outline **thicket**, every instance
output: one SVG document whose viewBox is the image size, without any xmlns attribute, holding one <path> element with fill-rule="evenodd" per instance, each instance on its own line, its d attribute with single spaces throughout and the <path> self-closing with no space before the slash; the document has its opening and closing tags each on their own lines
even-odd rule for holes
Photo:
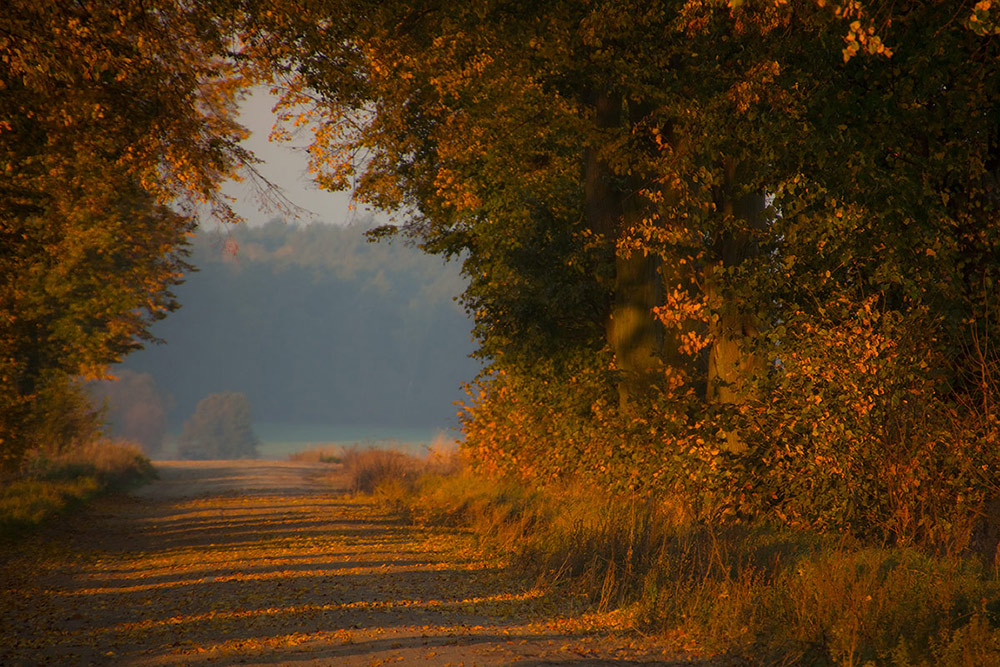
<svg viewBox="0 0 1000 667">
<path fill-rule="evenodd" d="M 852 535 L 872 543 L 920 547 L 939 554 L 976 554 L 993 569 L 1000 565 L 1000 460 L 995 390 L 975 400 L 942 388 L 944 368 L 930 364 L 926 338 L 913 339 L 897 315 L 861 309 L 853 319 L 818 330 L 815 324 L 784 324 L 785 331 L 802 325 L 802 337 L 792 342 L 785 334 L 776 367 L 738 405 L 709 406 L 690 390 L 680 396 L 659 394 L 644 414 L 623 416 L 616 408 L 616 392 L 604 369 L 577 370 L 569 379 L 538 372 L 527 377 L 499 370 L 476 386 L 462 419 L 466 448 L 478 472 L 543 485 L 582 480 L 625 495 L 637 494 L 683 505 L 687 514 L 711 525 L 779 522 L 789 527 Z M 990 391 L 996 376 L 996 360 L 968 370 Z"/>
</svg>

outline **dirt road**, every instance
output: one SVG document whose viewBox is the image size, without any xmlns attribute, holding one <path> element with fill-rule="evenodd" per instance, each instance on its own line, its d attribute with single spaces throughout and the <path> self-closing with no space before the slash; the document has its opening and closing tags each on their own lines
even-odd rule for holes
<svg viewBox="0 0 1000 667">
<path fill-rule="evenodd" d="M 129 495 L 109 498 L 12 546 L 0 544 L 0 665 L 74 664 L 172 665 L 176 664 L 485 665 L 575 665 L 690 664 L 645 640 L 584 632 L 586 621 L 561 616 L 567 608 L 563 602 L 516 583 L 496 564 L 475 556 L 469 536 L 458 532 L 412 529 L 376 508 L 369 500 L 351 498 L 329 481 L 331 469 L 324 464 L 257 462 L 158 462 L 159 480 Z"/>
</svg>

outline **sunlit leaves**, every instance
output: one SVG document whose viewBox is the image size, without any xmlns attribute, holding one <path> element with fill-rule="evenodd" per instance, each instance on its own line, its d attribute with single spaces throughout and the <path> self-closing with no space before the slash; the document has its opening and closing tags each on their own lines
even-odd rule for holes
<svg viewBox="0 0 1000 667">
<path fill-rule="evenodd" d="M 880 486 L 865 476 L 865 467 L 898 441 L 868 415 L 898 416 L 915 436 L 894 469 L 956 471 L 927 453 L 956 406 L 971 402 L 967 368 L 984 366 L 968 350 L 995 300 L 999 83 L 991 1 L 958 10 L 947 3 L 737 1 L 489 3 L 442 12 L 435 4 L 413 1 L 320 5 L 259 38 L 287 59 L 289 101 L 305 102 L 315 126 L 314 165 L 323 186 L 353 188 L 358 199 L 405 212 L 405 231 L 428 251 L 463 256 L 470 286 L 464 297 L 492 371 L 465 417 L 469 443 L 485 467 L 552 478 L 591 473 L 620 488 L 678 484 L 707 510 L 735 517 L 773 512 L 782 520 L 876 532 L 888 526 L 886 498 L 906 486 Z M 867 488 L 873 508 L 859 528 L 857 502 L 836 500 L 831 490 L 854 479 Z M 634 376 L 642 368 L 646 390 L 618 413 L 608 390 Z M 903 323 L 932 327 L 934 333 L 910 348 Z M 639 320 L 655 316 L 661 326 L 652 337 Z M 920 398 L 905 398 L 905 382 L 920 388 Z M 759 461 L 776 461 L 771 477 L 760 472 Z M 744 456 L 732 452 L 738 439 L 752 446 Z"/>
</svg>

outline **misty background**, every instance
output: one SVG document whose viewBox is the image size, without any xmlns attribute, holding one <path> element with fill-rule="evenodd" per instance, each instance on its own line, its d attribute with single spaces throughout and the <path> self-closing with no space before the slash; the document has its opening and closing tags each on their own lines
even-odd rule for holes
<svg viewBox="0 0 1000 667">
<path fill-rule="evenodd" d="M 153 455 L 171 456 L 173 439 L 201 400 L 214 393 L 244 393 L 252 405 L 254 429 L 262 440 L 261 455 L 279 456 L 310 444 L 343 443 L 393 439 L 404 444 L 430 441 L 436 433 L 457 426 L 455 402 L 463 398 L 462 383 L 472 380 L 480 369 L 472 354 L 471 321 L 455 298 L 464 289 L 457 262 L 446 263 L 400 242 L 369 244 L 363 234 L 373 223 L 369 218 L 347 226 L 323 224 L 290 224 L 275 218 L 263 225 L 201 230 L 193 240 L 190 261 L 197 269 L 174 291 L 183 307 L 152 327 L 152 333 L 166 342 L 134 353 L 111 371 L 121 380 L 94 387 L 97 402 L 107 398 L 112 434 L 137 440 Z"/>
</svg>

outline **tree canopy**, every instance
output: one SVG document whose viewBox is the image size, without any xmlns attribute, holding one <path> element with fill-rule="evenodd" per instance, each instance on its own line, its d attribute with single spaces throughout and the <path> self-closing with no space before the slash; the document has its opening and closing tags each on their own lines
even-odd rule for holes
<svg viewBox="0 0 1000 667">
<path fill-rule="evenodd" d="M 170 0 L 110 2 L 43 3 L 11 0 L 0 14 L 0 269 L 0 456 L 4 466 L 16 465 L 24 448 L 41 444 L 45 423 L 57 418 L 53 395 L 74 394 L 74 379 L 101 376 L 105 367 L 148 339 L 146 326 L 177 306 L 169 291 L 184 271 L 184 245 L 200 206 L 225 220 L 233 216 L 218 192 L 218 185 L 251 157 L 237 145 L 244 132 L 233 118 L 234 102 L 241 83 L 227 54 L 234 34 L 221 15 Z"/>
<path fill-rule="evenodd" d="M 362 201 L 407 212 L 402 230 L 429 252 L 465 255 L 466 303 L 474 316 L 482 353 L 492 364 L 465 421 L 469 445 L 486 467 L 543 477 L 585 473 L 634 490 L 662 480 L 694 497 L 713 487 L 712 511 L 745 516 L 764 512 L 807 524 L 850 526 L 910 539 L 924 529 L 899 499 L 917 470 L 934 470 L 941 482 L 921 498 L 978 498 L 997 491 L 983 474 L 997 463 L 987 443 L 996 443 L 996 354 L 988 332 L 997 276 L 998 56 L 991 2 L 963 8 L 952 3 L 818 2 L 492 2 L 456 7 L 428 0 L 353 5 L 343 20 L 340 3 L 310 5 L 255 23 L 246 41 L 276 62 L 289 121 L 314 123 L 313 168 L 324 187 L 351 187 Z"/>
</svg>

